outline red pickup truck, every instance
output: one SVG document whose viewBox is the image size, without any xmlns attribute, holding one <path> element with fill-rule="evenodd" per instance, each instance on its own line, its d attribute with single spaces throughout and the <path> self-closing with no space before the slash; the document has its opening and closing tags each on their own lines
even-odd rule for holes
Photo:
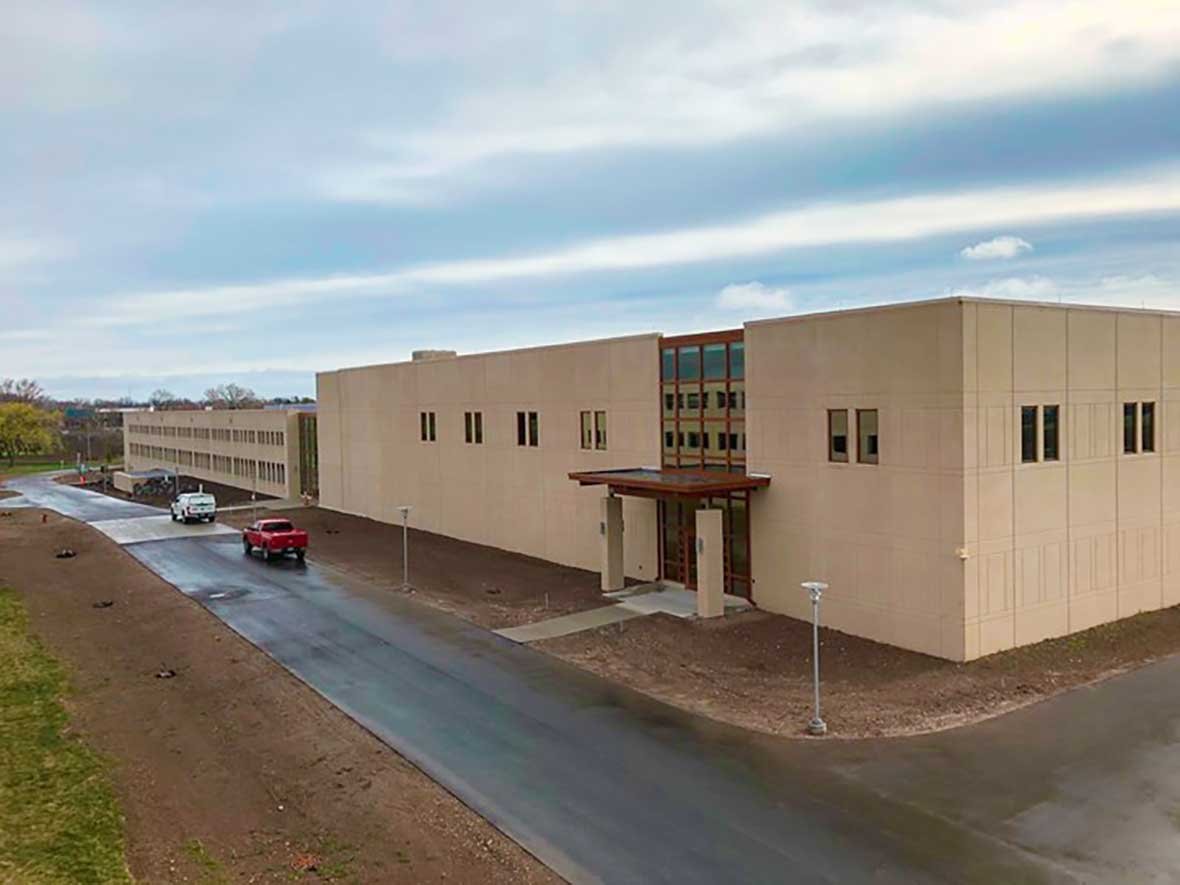
<svg viewBox="0 0 1180 885">
<path fill-rule="evenodd" d="M 284 556 L 293 552 L 299 561 L 304 561 L 309 536 L 307 532 L 296 528 L 288 519 L 261 519 L 243 530 L 242 541 L 244 553 L 249 556 L 255 548 L 261 550 L 267 562 Z"/>
</svg>

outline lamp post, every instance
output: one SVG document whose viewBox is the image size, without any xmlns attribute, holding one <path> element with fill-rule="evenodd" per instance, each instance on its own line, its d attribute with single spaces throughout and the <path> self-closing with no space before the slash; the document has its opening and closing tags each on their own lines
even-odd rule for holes
<svg viewBox="0 0 1180 885">
<path fill-rule="evenodd" d="M 403 538 L 403 580 L 401 588 L 403 592 L 408 592 L 410 588 L 408 577 L 408 516 L 413 507 L 409 505 L 403 505 L 396 507 L 402 518 Z"/>
<path fill-rule="evenodd" d="M 820 736 L 827 734 L 827 726 L 821 717 L 820 702 L 819 632 L 819 605 L 822 593 L 829 588 L 827 583 L 818 581 L 808 581 L 801 584 L 802 588 L 809 592 L 812 605 L 813 619 L 813 671 L 814 693 L 814 715 L 807 727 L 808 732 L 813 735 Z"/>
</svg>

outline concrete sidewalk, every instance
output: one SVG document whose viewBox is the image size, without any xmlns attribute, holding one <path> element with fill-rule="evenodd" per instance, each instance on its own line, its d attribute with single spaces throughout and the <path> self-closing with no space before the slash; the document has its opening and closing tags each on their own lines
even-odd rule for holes
<svg viewBox="0 0 1180 885">
<path fill-rule="evenodd" d="M 562 636 L 632 619 L 647 614 L 621 605 L 608 605 L 598 608 L 557 617 L 542 621 L 494 631 L 499 635 L 519 643 L 528 643 Z"/>
</svg>

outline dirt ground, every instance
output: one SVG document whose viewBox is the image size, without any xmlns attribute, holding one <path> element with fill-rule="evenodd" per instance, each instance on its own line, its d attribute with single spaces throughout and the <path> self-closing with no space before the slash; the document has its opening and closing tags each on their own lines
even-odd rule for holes
<svg viewBox="0 0 1180 885">
<path fill-rule="evenodd" d="M 1180 609 L 1167 609 L 961 665 L 826 629 L 821 633 L 824 715 L 832 735 L 845 737 L 894 736 L 938 730 L 987 718 L 1180 651 Z M 537 648 L 667 702 L 726 722 L 787 737 L 800 737 L 811 714 L 811 624 L 757 610 L 716 621 L 695 621 L 655 615 L 539 643 Z M 540 620 L 603 605 L 597 574 L 423 532 L 411 531 L 410 559 L 415 598 L 493 629 Z M 401 528 L 314 508 L 286 512 L 311 533 L 310 557 L 392 588 L 401 586 Z M 227 523 L 245 525 L 247 514 L 227 514 Z"/>
<path fill-rule="evenodd" d="M 960 665 L 831 630 L 821 631 L 823 715 L 832 735 L 847 737 L 895 736 L 939 730 L 991 717 L 1180 651 L 1180 608 L 1170 608 Z M 658 615 L 538 643 L 545 651 L 673 704 L 738 725 L 784 736 L 801 736 L 812 711 L 811 625 L 791 618 L 754 611 L 715 621 L 689 621 Z"/>
<path fill-rule="evenodd" d="M 602 606 L 599 574 L 426 532 L 410 530 L 410 582 L 418 599 L 494 630 Z M 402 573 L 402 528 L 318 508 L 301 508 L 281 512 L 310 533 L 309 556 L 378 584 L 400 589 Z M 223 515 L 224 523 L 242 528 L 252 520 L 248 511 Z"/>
<path fill-rule="evenodd" d="M 72 726 L 88 743 L 111 760 L 116 787 L 126 818 L 128 862 L 137 880 L 149 882 L 284 882 L 302 878 L 355 882 L 556 882 L 552 873 L 416 769 L 202 609 L 92 529 L 51 513 L 43 525 L 40 510 L 0 510 L 0 582 L 23 595 L 34 631 L 71 670 L 75 691 L 69 702 Z M 78 552 L 74 559 L 57 560 L 52 554 L 65 546 Z M 176 672 L 174 678 L 157 678 L 166 669 Z"/>
<path fill-rule="evenodd" d="M 251 491 L 181 474 L 179 482 L 181 492 L 195 492 L 201 489 L 215 496 L 219 508 L 251 503 Z M 75 485 L 119 499 L 165 508 L 169 506 L 174 497 L 173 493 L 130 495 L 104 483 L 91 472 L 86 483 L 78 483 L 75 476 L 69 475 L 61 477 L 56 481 L 71 485 Z M 256 501 L 273 500 L 274 496 L 256 492 Z"/>
</svg>

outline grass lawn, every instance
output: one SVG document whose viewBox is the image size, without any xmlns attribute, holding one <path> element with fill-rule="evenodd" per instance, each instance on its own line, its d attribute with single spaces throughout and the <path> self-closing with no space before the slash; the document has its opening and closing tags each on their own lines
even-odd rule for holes
<svg viewBox="0 0 1180 885">
<path fill-rule="evenodd" d="M 0 883 L 131 883 L 123 855 L 122 818 L 102 761 L 75 736 L 67 735 L 67 716 L 61 700 L 69 688 L 63 667 L 29 634 L 26 611 L 18 597 L 9 589 L 0 587 Z"/>
<path fill-rule="evenodd" d="M 0 459 L 0 477 L 7 477 L 24 475 L 62 469 L 62 463 L 59 459 L 50 460 L 23 462 L 19 462 L 12 466 L 8 465 L 7 461 Z M 72 464 L 66 463 L 65 467 L 69 468 Z"/>
</svg>

